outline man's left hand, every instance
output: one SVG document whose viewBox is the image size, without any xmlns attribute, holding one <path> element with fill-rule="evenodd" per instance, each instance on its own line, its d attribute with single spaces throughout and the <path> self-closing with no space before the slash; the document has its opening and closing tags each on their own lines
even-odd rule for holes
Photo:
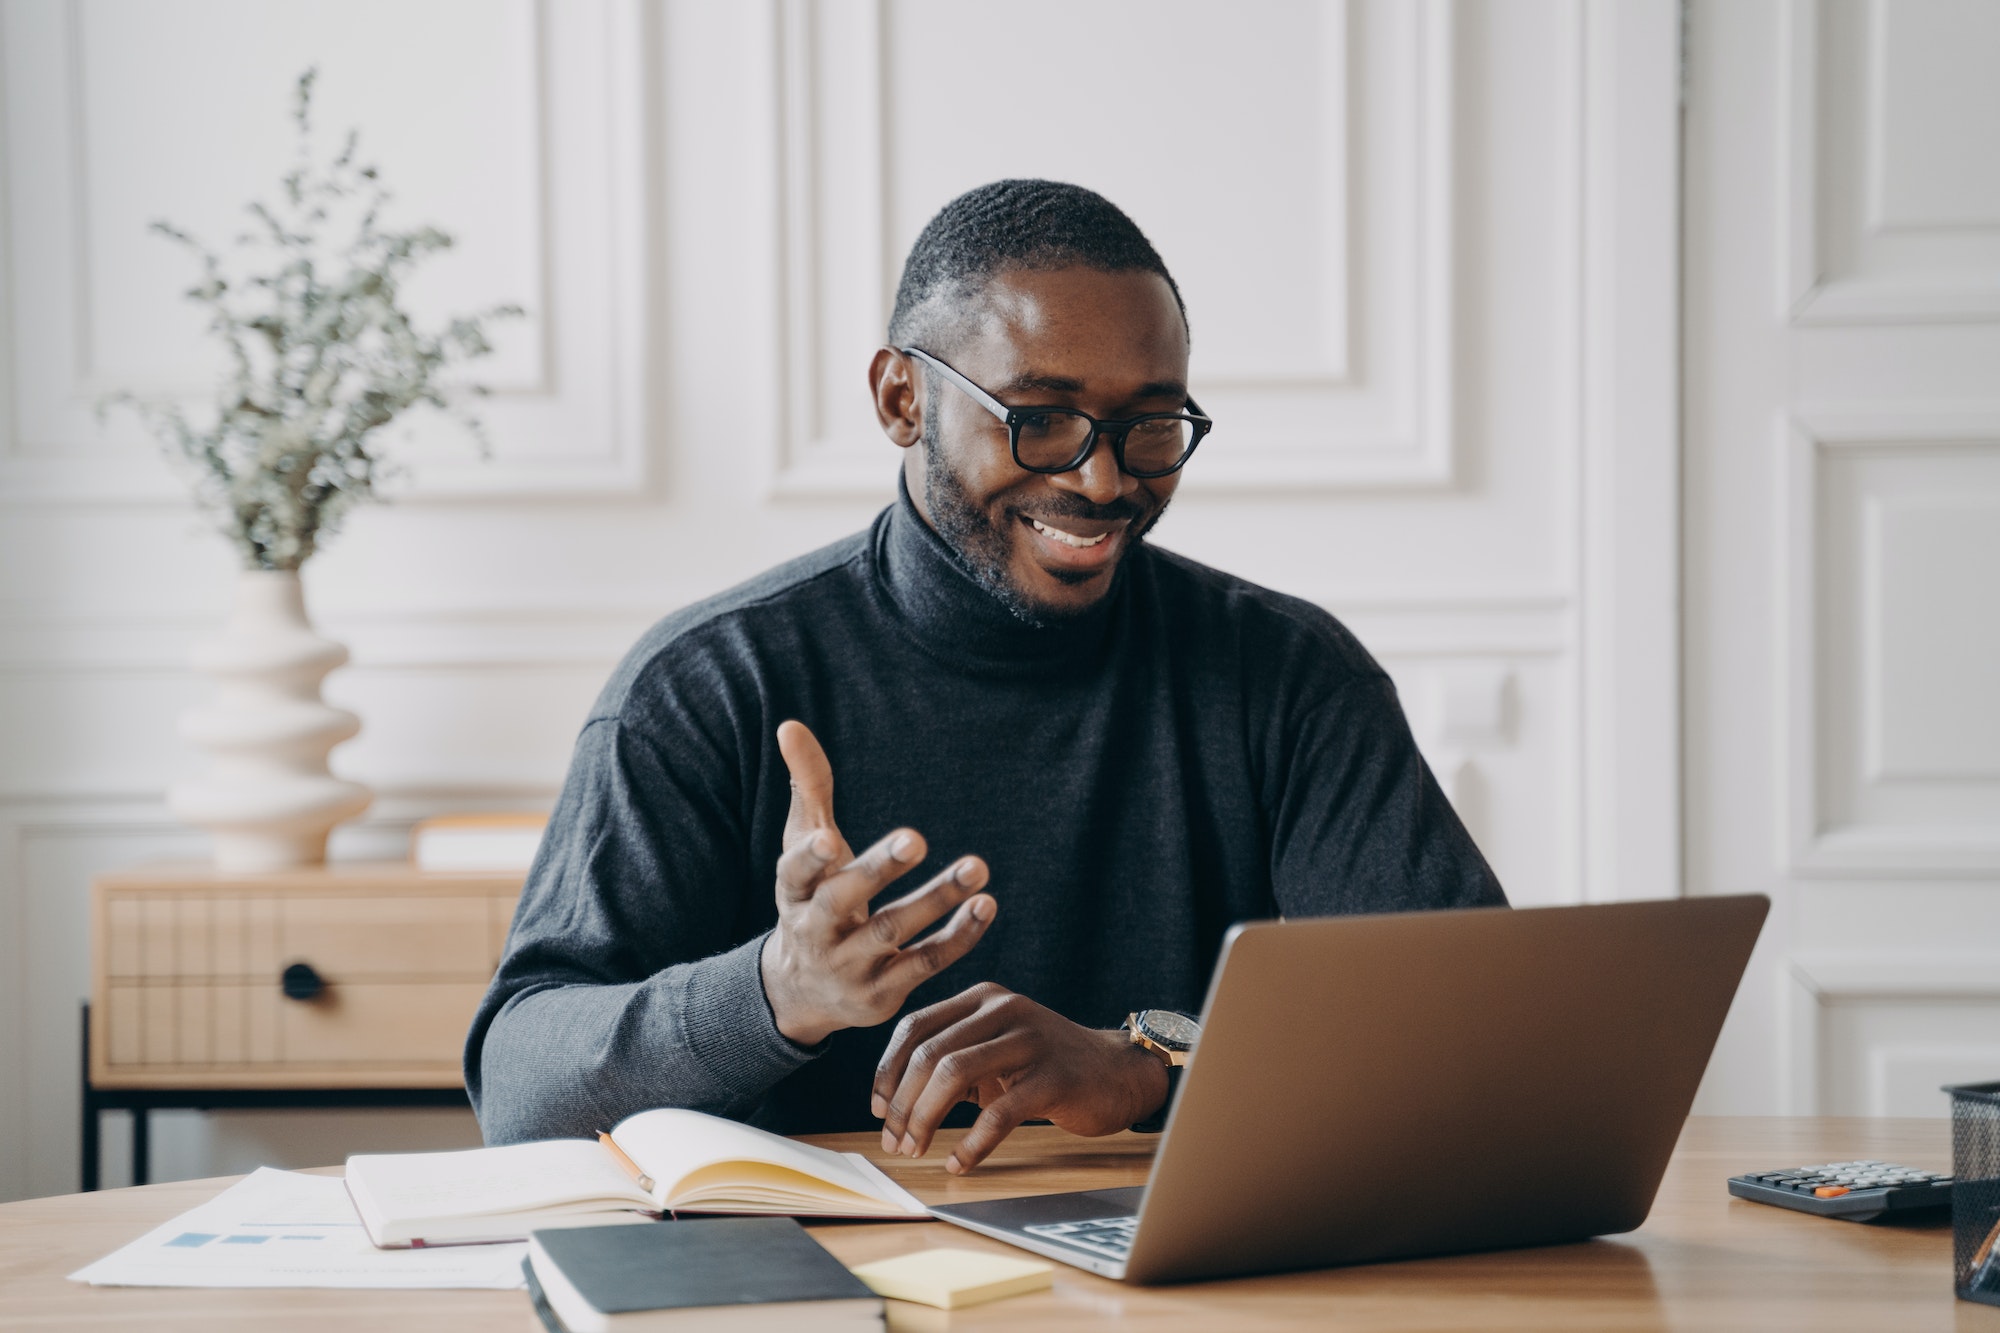
<svg viewBox="0 0 2000 1333">
<path fill-rule="evenodd" d="M 1167 1090 L 1166 1067 L 1157 1056 L 1132 1043 L 1127 1032 L 1087 1029 L 1024 997 L 988 981 L 901 1019 L 876 1070 L 871 1111 L 884 1119 L 883 1150 L 922 1157 L 946 1114 L 960 1101 L 974 1101 L 982 1111 L 946 1161 L 947 1170 L 960 1175 L 978 1164 L 1015 1128 L 1028 1119 L 1046 1119 L 1075 1134 L 1093 1136 L 1115 1132 L 1150 1116 L 1164 1102 Z"/>
</svg>

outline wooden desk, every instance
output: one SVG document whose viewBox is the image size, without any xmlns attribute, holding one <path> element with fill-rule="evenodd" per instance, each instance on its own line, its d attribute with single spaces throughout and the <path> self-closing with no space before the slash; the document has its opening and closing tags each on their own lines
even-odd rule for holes
<svg viewBox="0 0 2000 1333">
<path fill-rule="evenodd" d="M 1059 1265 L 1054 1290 L 951 1313 L 891 1301 L 892 1329 L 1181 1330 L 1341 1329 L 1650 1330 L 1993 1330 L 2000 1333 L 2000 1309 L 1956 1302 L 1949 1286 L 1949 1226 L 1870 1227 L 1812 1217 L 1727 1197 L 1725 1177 L 1745 1170 L 1872 1156 L 1932 1169 L 1949 1166 L 1949 1126 L 1945 1120 L 1730 1119 L 1690 1121 L 1646 1226 L 1626 1237 L 1573 1245 L 1156 1288 L 1129 1287 Z M 65 1282 L 63 1276 L 210 1196 L 228 1181 L 210 1180 L 0 1204 L 0 1327 L 340 1330 L 539 1329 L 519 1292 L 289 1292 L 95 1289 Z M 929 1202 L 1143 1183 L 1152 1141 L 1128 1134 L 1083 1141 L 1046 1127 L 1020 1130 L 988 1165 L 962 1182 L 945 1175 L 938 1147 L 925 1162 L 884 1161 L 888 1172 Z M 841 1259 L 851 1264 L 932 1246 L 1008 1248 L 944 1224 L 829 1224 L 813 1231 Z M 849 1134 L 816 1141 L 880 1158 L 870 1136 Z"/>
</svg>

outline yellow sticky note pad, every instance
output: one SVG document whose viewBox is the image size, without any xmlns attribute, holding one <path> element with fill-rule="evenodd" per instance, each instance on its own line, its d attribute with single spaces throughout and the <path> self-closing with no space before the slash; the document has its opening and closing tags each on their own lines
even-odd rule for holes
<svg viewBox="0 0 2000 1333">
<path fill-rule="evenodd" d="M 988 1252 L 938 1247 L 854 1267 L 851 1271 L 879 1296 L 915 1302 L 950 1310 L 1051 1287 L 1053 1267 L 1047 1263 Z"/>
</svg>

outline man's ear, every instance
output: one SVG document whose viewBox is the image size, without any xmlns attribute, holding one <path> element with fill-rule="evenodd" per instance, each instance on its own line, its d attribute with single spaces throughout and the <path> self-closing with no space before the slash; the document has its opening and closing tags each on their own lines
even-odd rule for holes
<svg viewBox="0 0 2000 1333">
<path fill-rule="evenodd" d="M 907 449 L 919 443 L 923 436 L 923 396 L 912 374 L 912 360 L 886 345 L 875 353 L 870 365 L 869 382 L 878 421 L 888 438 L 898 446 Z"/>
</svg>

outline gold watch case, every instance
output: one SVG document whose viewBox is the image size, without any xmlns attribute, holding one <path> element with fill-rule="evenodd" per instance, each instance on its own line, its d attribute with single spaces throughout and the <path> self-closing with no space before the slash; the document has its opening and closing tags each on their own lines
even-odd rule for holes
<svg viewBox="0 0 2000 1333">
<path fill-rule="evenodd" d="M 1194 1047 L 1194 1040 L 1179 1039 L 1173 1029 L 1184 1029 L 1197 1041 L 1199 1036 L 1199 1025 L 1187 1016 L 1174 1011 L 1144 1010 L 1129 1014 L 1125 1026 L 1131 1041 L 1158 1056 L 1170 1067 L 1183 1067 L 1190 1061 Z"/>
</svg>

